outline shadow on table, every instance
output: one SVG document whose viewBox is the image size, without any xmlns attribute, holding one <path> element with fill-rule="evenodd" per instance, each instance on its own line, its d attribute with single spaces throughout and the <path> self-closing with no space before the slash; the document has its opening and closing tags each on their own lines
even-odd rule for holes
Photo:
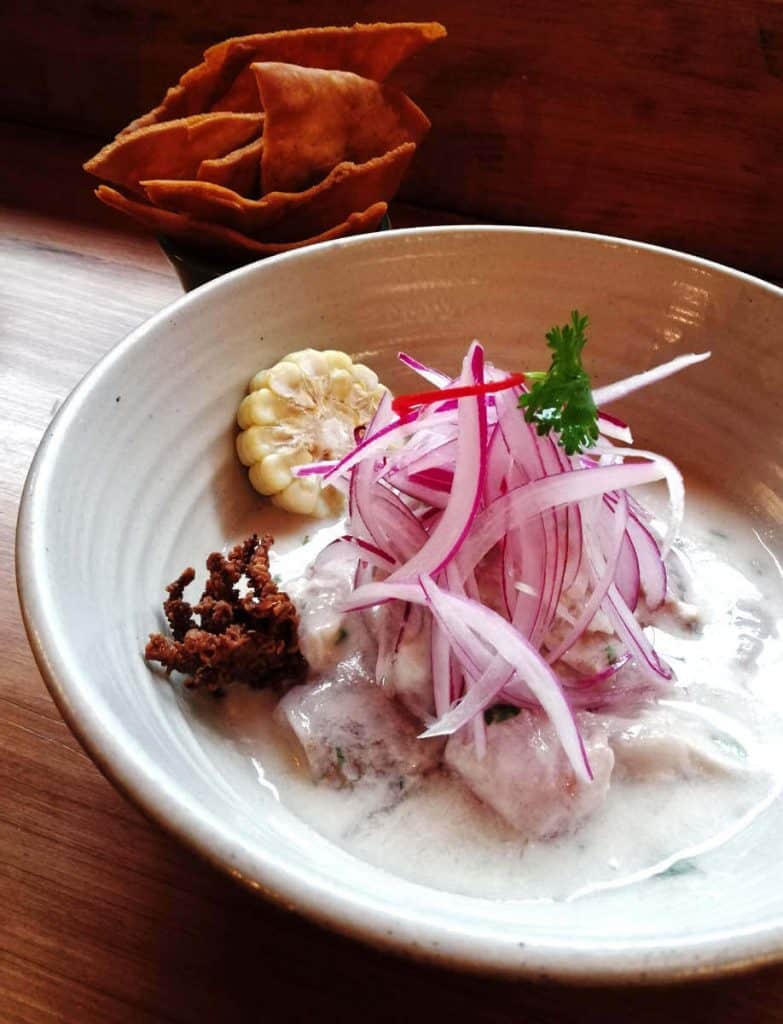
<svg viewBox="0 0 783 1024">
<path fill-rule="evenodd" d="M 660 1024 L 661 1020 L 697 1024 L 730 1021 L 780 1021 L 775 1008 L 783 985 L 783 968 L 772 968 L 735 978 L 670 987 L 624 988 L 576 988 L 482 979 L 416 964 L 378 952 L 325 931 L 257 899 L 182 851 L 183 868 L 206 895 L 187 942 L 174 942 L 167 928 L 157 934 L 155 962 L 159 983 L 167 989 L 170 1012 L 176 1021 L 263 1020 L 271 1010 L 275 1021 L 364 1022 L 470 1021 L 479 1022 L 546 1022 L 550 1024 L 582 1024 L 587 1012 L 592 1020 Z M 188 1016 L 196 1006 L 204 1016 Z"/>
</svg>

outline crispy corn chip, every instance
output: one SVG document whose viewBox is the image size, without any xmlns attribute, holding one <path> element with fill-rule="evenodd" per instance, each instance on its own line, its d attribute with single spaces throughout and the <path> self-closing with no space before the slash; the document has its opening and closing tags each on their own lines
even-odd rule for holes
<svg viewBox="0 0 783 1024">
<path fill-rule="evenodd" d="M 425 46 L 447 34 L 445 28 L 437 23 L 357 24 L 352 27 L 313 28 L 237 37 L 216 44 L 205 52 L 203 62 L 184 74 L 178 84 L 169 89 L 161 104 L 123 129 L 120 136 L 147 125 L 209 110 L 254 111 L 260 109 L 254 80 L 248 69 L 251 63 L 259 61 L 275 61 L 309 66 L 352 71 L 365 77 L 381 81 L 401 62 Z"/>
<path fill-rule="evenodd" d="M 224 226 L 210 223 L 156 207 L 128 197 L 109 186 L 101 185 L 95 191 L 96 196 L 107 205 L 130 216 L 151 230 L 194 246 L 235 255 L 242 253 L 249 259 L 275 254 L 324 241 L 375 230 L 380 223 L 387 210 L 387 203 L 377 202 L 364 211 L 352 213 L 345 221 L 316 236 L 299 241 L 284 243 L 263 243 Z"/>
<path fill-rule="evenodd" d="M 360 165 L 348 162 L 340 164 L 319 184 L 304 192 L 292 193 L 272 192 L 257 200 L 251 200 L 217 184 L 204 181 L 146 181 L 142 183 L 149 199 L 155 205 L 199 219 L 223 225 L 262 241 L 291 242 L 324 232 L 332 225 L 342 223 L 353 211 L 365 209 L 377 201 L 389 201 L 395 193 L 415 151 L 414 143 L 407 143 L 380 157 Z"/>
<path fill-rule="evenodd" d="M 258 139 L 219 158 L 203 160 L 197 171 L 198 182 L 212 183 L 247 197 L 258 195 L 260 186 L 260 169 L 263 140 Z"/>
<path fill-rule="evenodd" d="M 141 192 L 139 180 L 153 178 L 194 178 L 204 159 L 220 157 L 244 145 L 259 135 L 263 124 L 263 115 L 247 113 L 207 113 L 142 128 L 109 144 L 84 165 L 84 169 L 95 176 L 135 192 Z"/>
<path fill-rule="evenodd" d="M 263 192 L 278 191 L 292 192 L 308 188 L 343 161 L 366 162 L 408 142 L 418 143 L 431 126 L 429 120 L 413 101 L 397 90 L 349 72 L 306 68 L 288 64 L 265 63 L 253 65 L 265 111 L 264 143 L 261 175 Z"/>
</svg>

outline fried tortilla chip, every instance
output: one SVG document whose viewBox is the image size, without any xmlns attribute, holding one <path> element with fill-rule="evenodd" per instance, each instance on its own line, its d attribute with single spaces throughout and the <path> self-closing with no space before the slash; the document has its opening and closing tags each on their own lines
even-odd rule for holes
<svg viewBox="0 0 783 1024">
<path fill-rule="evenodd" d="M 415 150 L 414 143 L 407 143 L 380 157 L 360 165 L 348 162 L 341 163 L 319 184 L 304 192 L 292 193 L 272 192 L 257 200 L 251 200 L 217 184 L 204 181 L 146 181 L 142 183 L 150 201 L 157 206 L 225 226 L 262 241 L 277 242 L 293 242 L 324 232 L 331 226 L 345 221 L 353 211 L 366 209 L 376 201 L 389 201 L 396 192 Z"/>
<path fill-rule="evenodd" d="M 244 197 L 258 196 L 260 189 L 260 170 L 263 139 L 258 139 L 239 149 L 233 151 L 220 158 L 203 160 L 199 167 L 196 175 L 199 182 L 211 183 L 233 191 Z"/>
<path fill-rule="evenodd" d="M 279 191 L 290 192 L 307 189 L 343 161 L 364 163 L 407 142 L 418 143 L 431 126 L 428 118 L 412 100 L 398 90 L 348 72 L 307 68 L 288 64 L 265 63 L 253 65 L 265 111 L 264 143 L 261 174 L 262 192 Z"/>
<path fill-rule="evenodd" d="M 195 178 L 201 163 L 206 159 L 220 157 L 244 145 L 260 135 L 264 118 L 262 114 L 207 113 L 142 128 L 109 144 L 84 165 L 84 169 L 95 176 L 135 192 L 142 192 L 139 183 L 142 179 L 159 178 Z"/>
<path fill-rule="evenodd" d="M 162 234 L 194 246 L 237 256 L 241 254 L 248 258 L 268 256 L 315 243 L 375 230 L 386 213 L 387 203 L 377 202 L 364 211 L 351 214 L 345 221 L 316 236 L 299 241 L 283 243 L 263 243 L 224 226 L 210 223 L 156 207 L 133 199 L 108 186 L 102 185 L 95 190 L 96 196 L 107 205 L 130 216 L 157 234 Z"/>
<path fill-rule="evenodd" d="M 205 52 L 203 62 L 185 73 L 178 84 L 169 89 L 160 105 L 134 121 L 118 134 L 123 135 L 144 126 L 209 110 L 256 111 L 260 109 L 254 80 L 248 69 L 250 64 L 260 61 L 272 61 L 351 71 L 365 77 L 381 81 L 401 62 L 425 46 L 447 34 L 445 28 L 437 23 L 357 24 L 352 27 L 323 27 L 235 37 L 216 44 Z"/>
</svg>

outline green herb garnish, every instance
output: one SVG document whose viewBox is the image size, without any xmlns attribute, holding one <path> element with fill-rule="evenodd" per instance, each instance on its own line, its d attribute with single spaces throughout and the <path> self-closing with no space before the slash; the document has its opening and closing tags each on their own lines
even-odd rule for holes
<svg viewBox="0 0 783 1024">
<path fill-rule="evenodd" d="M 502 704 L 498 704 L 484 710 L 484 720 L 487 725 L 503 722 L 516 716 L 520 713 L 520 708 L 510 705 Z"/>
<path fill-rule="evenodd" d="M 348 632 L 345 628 L 341 626 L 338 631 L 336 635 L 335 642 L 335 646 L 342 644 L 346 640 L 348 636 Z"/>
<path fill-rule="evenodd" d="M 607 661 L 609 665 L 613 665 L 617 662 L 618 658 L 617 652 L 613 645 L 608 644 L 605 649 L 606 651 Z"/>
<path fill-rule="evenodd" d="M 586 342 L 585 331 L 588 325 L 588 317 L 579 315 L 578 310 L 572 310 L 570 323 L 552 328 L 546 335 L 547 343 L 553 352 L 550 368 L 547 372 L 526 373 L 524 377 L 534 382 L 529 391 L 519 398 L 519 407 L 525 409 L 525 420 L 536 425 L 539 436 L 544 436 L 555 430 L 559 435 L 560 442 L 567 454 L 573 455 L 592 445 L 599 437 L 597 422 L 598 411 L 593 399 L 590 378 L 582 366 L 581 353 Z"/>
<path fill-rule="evenodd" d="M 342 767 L 345 761 L 345 757 L 341 747 L 337 746 L 335 749 L 336 760 L 338 767 Z"/>
</svg>

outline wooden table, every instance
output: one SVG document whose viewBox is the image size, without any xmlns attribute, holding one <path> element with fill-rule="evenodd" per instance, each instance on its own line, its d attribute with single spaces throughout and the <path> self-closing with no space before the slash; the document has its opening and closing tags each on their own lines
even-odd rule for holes
<svg viewBox="0 0 783 1024">
<path fill-rule="evenodd" d="M 0 335 L 0 637 L 7 656 L 0 688 L 0 1021 L 6 1024 L 125 1022 L 362 1021 L 582 1022 L 586 1013 L 598 1021 L 783 1022 L 783 967 L 727 980 L 665 990 L 573 990 L 489 981 L 407 963 L 339 938 L 251 897 L 150 824 L 111 788 L 69 733 L 45 689 L 28 648 L 16 600 L 12 554 L 17 506 L 27 467 L 51 415 L 90 366 L 131 329 L 181 293 L 174 274 L 152 240 L 132 231 L 93 200 L 78 165 L 95 147 L 90 141 L 0 125 L 5 182 L 1 220 Z M 394 213 L 396 223 L 426 223 L 450 218 L 402 207 Z"/>
</svg>

